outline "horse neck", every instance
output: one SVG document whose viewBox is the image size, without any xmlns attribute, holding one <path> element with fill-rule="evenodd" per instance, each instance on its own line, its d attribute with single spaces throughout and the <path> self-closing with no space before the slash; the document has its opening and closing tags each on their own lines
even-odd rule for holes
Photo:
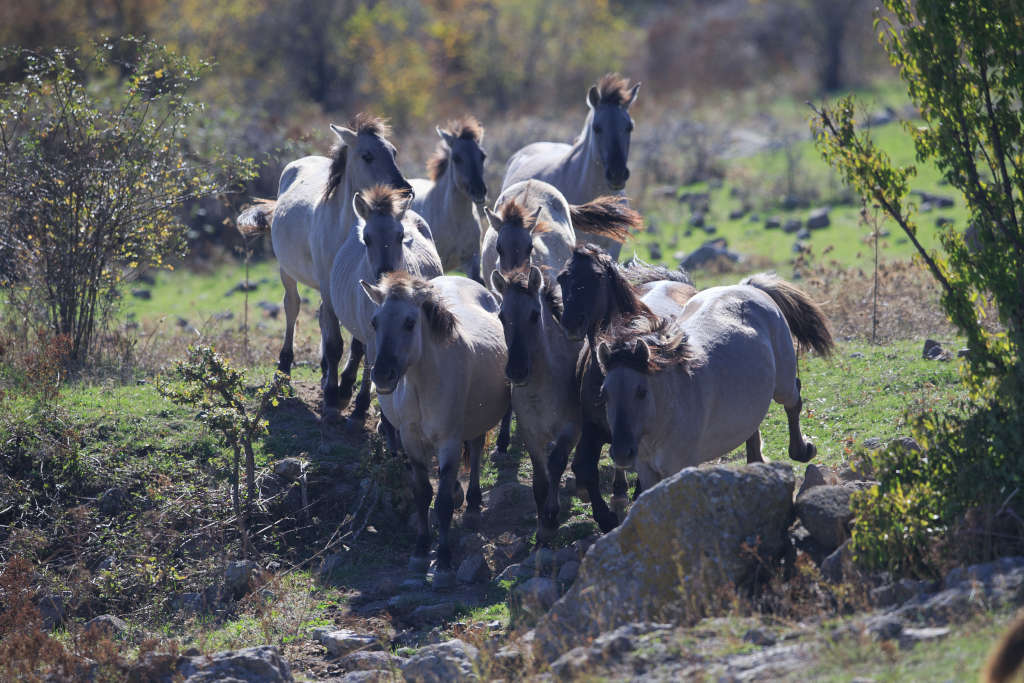
<svg viewBox="0 0 1024 683">
<path fill-rule="evenodd" d="M 592 127 L 593 111 L 589 110 L 581 133 L 573 144 L 563 162 L 563 182 L 558 185 L 570 203 L 581 204 L 607 192 L 601 192 L 605 186 L 604 173 L 598 156 L 593 150 L 592 140 L 593 134 Z"/>
<path fill-rule="evenodd" d="M 446 362 L 446 353 L 454 344 L 449 344 L 442 347 L 438 342 L 431 338 L 432 333 L 428 328 L 425 320 L 421 320 L 417 330 L 419 336 L 420 356 L 406 368 L 405 379 L 421 391 L 437 391 L 444 383 L 444 376 L 451 373 L 451 365 Z"/>
<path fill-rule="evenodd" d="M 435 186 L 435 193 L 443 202 L 444 214 L 460 222 L 467 221 L 477 222 L 472 202 L 468 196 L 458 188 L 455 178 L 454 164 L 450 159 L 448 166 L 443 175 L 437 182 Z"/>
</svg>

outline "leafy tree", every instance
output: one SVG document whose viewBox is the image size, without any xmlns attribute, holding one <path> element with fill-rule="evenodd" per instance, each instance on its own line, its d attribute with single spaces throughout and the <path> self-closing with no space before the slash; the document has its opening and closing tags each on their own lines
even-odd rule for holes
<svg viewBox="0 0 1024 683">
<path fill-rule="evenodd" d="M 860 519 L 854 533 L 854 545 L 871 564 L 896 566 L 922 573 L 936 568 L 928 546 L 973 519 L 985 519 L 984 553 L 996 552 L 992 534 L 1002 518 L 1023 517 L 1024 499 L 1019 492 L 1024 464 L 1024 269 L 1024 226 L 1020 225 L 1024 206 L 1024 113 L 1020 106 L 1024 92 L 1022 3 L 1017 0 L 969 0 L 953 3 L 936 0 L 884 0 L 890 16 L 877 22 L 882 43 L 924 118 L 924 126 L 906 126 L 916 145 L 918 161 L 936 163 L 951 186 L 961 192 L 971 215 L 968 231 L 948 227 L 941 236 L 942 253 L 929 253 L 920 242 L 908 188 L 916 167 L 896 167 L 873 143 L 868 132 L 857 126 L 855 102 L 848 98 L 817 111 L 812 123 L 820 151 L 860 194 L 879 207 L 903 230 L 940 286 L 942 304 L 953 323 L 967 336 L 969 348 L 965 376 L 975 402 L 959 414 L 925 416 L 918 421 L 918 435 L 930 447 L 926 458 L 914 458 L 914 466 L 894 451 L 873 459 L 883 486 L 877 493 L 859 498 Z M 1018 548 L 1024 538 L 1024 524 L 1000 533 Z M 994 312 L 999 329 L 986 328 L 981 322 Z"/>
<path fill-rule="evenodd" d="M 152 42 L 128 40 L 104 42 L 89 55 L 74 49 L 38 53 L 14 49 L 3 52 L 3 63 L 19 62 L 24 68 L 23 79 L 0 84 L 0 279 L 9 303 L 28 320 L 43 319 L 56 335 L 67 335 L 71 341 L 70 360 L 85 361 L 97 330 L 116 304 L 122 283 L 147 267 L 164 265 L 165 259 L 182 251 L 184 244 L 178 213 L 186 202 L 223 191 L 237 180 L 252 176 L 252 161 L 198 158 L 191 151 L 186 129 L 203 107 L 189 99 L 187 91 L 209 67 L 175 56 Z M 130 63 L 118 61 L 127 53 L 134 55 Z"/>
</svg>

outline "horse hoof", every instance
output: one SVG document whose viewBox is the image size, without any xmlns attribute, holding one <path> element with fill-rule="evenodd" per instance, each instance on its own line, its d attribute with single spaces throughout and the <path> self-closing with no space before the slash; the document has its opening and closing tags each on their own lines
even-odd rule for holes
<svg viewBox="0 0 1024 683">
<path fill-rule="evenodd" d="M 801 450 L 798 454 L 790 454 L 791 459 L 803 463 L 807 463 L 815 457 L 817 451 L 813 443 L 809 441 L 805 441 Z"/>
<path fill-rule="evenodd" d="M 590 503 L 590 498 L 589 491 L 584 487 L 577 485 L 575 489 L 575 495 L 581 502 L 586 503 Z"/>
<path fill-rule="evenodd" d="M 418 574 L 420 575 L 425 574 L 429 566 L 429 558 L 425 556 L 414 556 L 410 558 L 408 565 L 408 571 L 412 574 Z"/>
<path fill-rule="evenodd" d="M 455 587 L 456 581 L 456 576 L 454 572 L 450 570 L 435 570 L 432 583 L 433 590 L 447 590 Z"/>
<path fill-rule="evenodd" d="M 482 515 L 479 509 L 467 510 L 462 514 L 462 524 L 464 530 L 471 531 L 476 531 L 480 528 L 482 520 Z"/>
<path fill-rule="evenodd" d="M 602 515 L 596 520 L 600 529 L 604 534 L 609 532 L 618 526 L 619 522 L 618 516 L 614 512 L 610 512 L 606 515 Z"/>
</svg>

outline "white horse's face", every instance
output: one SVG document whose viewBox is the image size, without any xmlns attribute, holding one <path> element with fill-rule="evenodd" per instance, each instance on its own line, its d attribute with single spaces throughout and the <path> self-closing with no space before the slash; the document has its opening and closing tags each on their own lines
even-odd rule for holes
<svg viewBox="0 0 1024 683">
<path fill-rule="evenodd" d="M 609 368 L 607 363 L 609 354 L 607 343 L 602 343 L 598 350 L 599 361 L 605 373 L 605 379 L 601 389 L 601 399 L 605 402 L 606 416 L 612 437 L 610 455 L 616 466 L 623 468 L 634 467 L 637 458 L 639 442 L 645 432 L 647 421 L 655 409 L 648 373 L 637 368 L 646 366 L 649 358 L 649 348 L 640 340 L 631 358 L 621 362 L 613 362 Z"/>
<path fill-rule="evenodd" d="M 541 321 L 543 310 L 540 294 L 543 278 L 540 270 L 535 265 L 530 271 L 527 287 L 523 288 L 521 283 L 510 283 L 496 270 L 492 272 L 491 279 L 492 285 L 502 296 L 499 318 L 502 325 L 508 352 L 508 358 L 505 370 L 506 378 L 518 387 L 527 384 L 530 375 L 532 362 L 532 351 L 539 348 L 543 341 L 541 337 L 542 330 Z"/>
<path fill-rule="evenodd" d="M 360 239 L 366 250 L 367 257 L 376 281 L 384 274 L 404 268 L 404 247 L 411 243 L 412 235 L 407 235 L 403 221 L 411 197 L 394 215 L 380 212 L 364 212 L 358 201 L 354 201 L 357 212 L 363 220 L 359 231 Z"/>
<path fill-rule="evenodd" d="M 606 179 L 611 189 L 617 191 L 623 189 L 630 175 L 627 165 L 631 134 L 635 125 L 628 111 L 635 98 L 639 86 L 635 86 L 631 97 L 627 103 L 619 104 L 606 102 L 602 103 L 598 100 L 596 89 L 592 88 L 588 95 L 588 105 L 591 109 L 590 126 L 590 137 L 592 150 L 596 152 L 604 169 Z"/>
<path fill-rule="evenodd" d="M 482 205 L 486 200 L 487 188 L 484 180 L 483 169 L 486 154 L 476 139 L 464 139 L 439 130 L 439 133 L 450 151 L 449 157 L 450 169 L 453 174 L 456 187 L 470 198 L 475 204 Z"/>
<path fill-rule="evenodd" d="M 540 212 L 540 208 L 525 222 L 525 226 L 517 223 L 508 224 L 498 215 L 488 208 L 486 214 L 491 226 L 498 234 L 496 242 L 496 251 L 498 255 L 498 270 L 507 277 L 520 270 L 529 266 L 532 253 L 534 232 Z"/>
<path fill-rule="evenodd" d="M 356 190 L 366 189 L 374 185 L 389 185 L 412 194 L 412 188 L 396 165 L 397 150 L 391 142 L 376 134 L 368 132 L 356 133 L 348 129 L 331 125 L 334 131 L 348 148 L 345 172 Z"/>
<path fill-rule="evenodd" d="M 376 352 L 371 377 L 379 394 L 391 394 L 409 367 L 418 361 L 422 353 L 421 318 L 420 306 L 410 299 L 390 297 L 382 299 L 378 302 L 375 297 L 383 297 L 379 289 L 369 288 L 363 285 L 367 295 L 378 304 L 378 309 L 370 321 L 375 332 Z"/>
</svg>

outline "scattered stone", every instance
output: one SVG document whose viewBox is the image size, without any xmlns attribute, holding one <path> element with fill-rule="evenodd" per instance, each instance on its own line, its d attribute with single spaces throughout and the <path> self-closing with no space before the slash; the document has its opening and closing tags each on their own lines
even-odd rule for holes
<svg viewBox="0 0 1024 683">
<path fill-rule="evenodd" d="M 536 619 L 546 613 L 558 599 L 559 595 L 558 586 L 555 580 L 544 577 L 533 577 L 514 588 L 511 594 L 511 605 L 528 618 Z"/>
<path fill-rule="evenodd" d="M 132 296 L 144 300 L 149 300 L 152 298 L 152 294 L 150 290 L 146 289 L 138 288 L 140 289 L 132 289 L 131 292 Z"/>
<path fill-rule="evenodd" d="M 862 446 L 867 450 L 872 450 L 870 451 L 881 449 L 884 445 L 883 441 L 877 437 L 869 437 L 862 442 Z"/>
<path fill-rule="evenodd" d="M 922 354 L 922 358 L 926 360 L 950 361 L 953 355 L 947 350 L 942 347 L 940 343 L 934 340 L 928 339 L 924 342 Z"/>
<path fill-rule="evenodd" d="M 742 218 L 746 215 L 747 211 L 746 207 L 741 207 L 731 211 L 728 216 L 730 220 L 738 220 Z"/>
<path fill-rule="evenodd" d="M 782 221 L 780 217 L 776 216 L 773 216 L 766 219 L 764 225 L 765 229 L 777 229 L 782 227 Z"/>
<path fill-rule="evenodd" d="M 809 247 L 803 242 L 798 239 L 793 245 L 791 249 L 793 253 L 797 253 L 797 254 L 809 251 Z M 794 279 L 799 279 L 798 277 Z"/>
<path fill-rule="evenodd" d="M 906 451 L 910 451 L 918 453 L 922 453 L 922 449 L 919 443 L 911 437 L 907 436 L 899 436 L 890 443 L 890 447 L 896 447 Z"/>
<path fill-rule="evenodd" d="M 878 640 L 883 641 L 892 640 L 899 637 L 903 629 L 903 623 L 897 618 L 890 615 L 882 615 L 877 617 L 872 617 L 867 620 L 865 624 L 866 630 Z"/>
<path fill-rule="evenodd" d="M 392 671 L 381 669 L 372 669 L 363 671 L 360 670 L 347 672 L 338 679 L 342 683 L 389 683 L 395 680 L 396 676 Z"/>
<path fill-rule="evenodd" d="M 799 219 L 793 218 L 789 218 L 782 226 L 783 232 L 788 233 L 795 233 L 799 231 L 802 227 L 802 223 Z"/>
<path fill-rule="evenodd" d="M 266 645 L 236 650 L 219 652 L 212 655 L 200 655 L 180 658 L 175 672 L 187 683 L 213 683 L 217 681 L 231 681 L 241 683 L 280 683 L 294 681 L 288 664 L 276 647 Z"/>
<path fill-rule="evenodd" d="M 952 208 L 955 204 L 955 200 L 948 196 L 933 194 L 926 191 L 916 190 L 912 190 L 911 193 L 919 196 L 921 200 L 921 204 L 919 208 L 923 211 L 926 204 L 931 208 Z"/>
<path fill-rule="evenodd" d="M 244 292 L 253 291 L 258 288 L 259 284 L 260 283 L 249 280 L 241 280 L 225 294 L 230 295 L 236 292 Z"/>
<path fill-rule="evenodd" d="M 648 234 L 656 235 L 660 234 L 660 230 L 658 224 L 653 220 L 648 220 L 647 224 L 645 229 Z"/>
<path fill-rule="evenodd" d="M 851 543 L 847 540 L 843 544 L 827 557 L 823 561 L 820 568 L 823 577 L 827 580 L 833 583 L 842 583 L 852 567 L 852 552 L 848 545 Z"/>
<path fill-rule="evenodd" d="M 937 216 L 934 224 L 938 227 L 944 227 L 953 223 L 952 219 L 946 216 Z"/>
<path fill-rule="evenodd" d="M 969 348 L 964 348 L 958 349 L 957 356 L 959 358 L 965 358 L 969 356 Z"/>
<path fill-rule="evenodd" d="M 521 564 L 523 568 L 531 570 L 532 575 L 545 576 L 554 574 L 557 570 L 558 562 L 557 557 L 555 552 L 549 548 L 539 547 L 525 558 Z"/>
<path fill-rule="evenodd" d="M 282 309 L 281 305 L 276 303 L 262 300 L 255 305 L 263 311 L 265 316 L 276 320 Z"/>
<path fill-rule="evenodd" d="M 436 604 L 420 606 L 414 609 L 408 619 L 414 623 L 427 624 L 435 624 L 445 622 L 451 620 L 455 615 L 457 608 L 455 602 L 444 602 Z"/>
<path fill-rule="evenodd" d="M 523 654 L 519 648 L 514 645 L 506 645 L 499 649 L 494 655 L 494 659 L 497 665 L 504 670 L 511 671 L 519 669 L 522 665 L 524 661 Z"/>
<path fill-rule="evenodd" d="M 127 502 L 127 493 L 122 489 L 118 487 L 112 487 L 103 492 L 97 500 L 97 506 L 102 513 L 108 516 L 113 516 L 121 512 Z"/>
<path fill-rule="evenodd" d="M 800 229 L 796 234 L 796 238 L 799 240 L 806 240 L 810 239 L 811 235 L 810 230 L 806 227 Z"/>
<path fill-rule="evenodd" d="M 510 564 L 495 578 L 495 582 L 499 584 L 506 581 L 516 581 L 521 578 L 524 578 L 532 574 L 531 570 L 523 567 L 519 564 Z"/>
<path fill-rule="evenodd" d="M 319 575 L 321 581 L 329 580 L 345 563 L 348 557 L 347 551 L 341 551 L 327 556 L 320 562 Z"/>
<path fill-rule="evenodd" d="M 37 600 L 36 606 L 42 618 L 45 630 L 51 631 L 63 622 L 67 615 L 66 606 L 62 596 L 57 594 L 49 594 L 42 597 Z"/>
<path fill-rule="evenodd" d="M 728 249 L 727 241 L 723 238 L 717 238 L 706 242 L 681 260 L 679 266 L 687 271 L 699 268 L 711 262 L 723 259 L 735 263 L 742 261 L 743 257 L 739 254 Z"/>
<path fill-rule="evenodd" d="M 578 561 L 575 560 L 564 563 L 559 570 L 557 578 L 558 581 L 563 584 L 568 584 L 575 580 L 579 570 L 580 564 Z"/>
<path fill-rule="evenodd" d="M 946 627 L 903 628 L 902 632 L 899 637 L 899 644 L 901 649 L 907 649 L 911 648 L 919 642 L 935 640 L 948 636 L 950 632 L 950 628 Z"/>
<path fill-rule="evenodd" d="M 226 595 L 235 599 L 242 597 L 254 586 L 260 571 L 259 566 L 251 560 L 241 560 L 229 563 L 225 570 L 224 577 L 224 590 Z"/>
<path fill-rule="evenodd" d="M 850 497 L 854 489 L 846 486 L 832 486 L 824 485 L 809 489 L 796 498 L 796 511 L 799 518 L 814 540 L 827 552 L 831 552 L 843 543 L 848 537 L 848 527 L 854 516 L 850 508 Z"/>
<path fill-rule="evenodd" d="M 128 629 L 128 624 L 122 619 L 114 615 L 108 614 L 102 614 L 86 622 L 85 627 L 86 631 L 95 630 L 109 637 L 119 636 L 125 634 Z"/>
<path fill-rule="evenodd" d="M 409 658 L 401 667 L 405 679 L 411 683 L 445 683 L 458 680 L 479 680 L 475 667 L 479 652 L 477 648 L 459 639 L 454 639 L 444 643 L 426 646 L 415 655 Z"/>
<path fill-rule="evenodd" d="M 711 235 L 716 233 L 718 228 L 714 225 L 707 225 L 702 229 L 706 232 L 704 233 Z"/>
<path fill-rule="evenodd" d="M 860 352 L 853 352 L 848 355 L 849 358 L 854 359 L 858 359 L 863 358 L 865 357 L 864 353 Z"/>
<path fill-rule="evenodd" d="M 202 593 L 192 592 L 183 593 L 176 598 L 173 603 L 177 609 L 189 613 L 200 613 L 204 611 L 205 607 L 205 600 Z"/>
<path fill-rule="evenodd" d="M 386 652 L 378 651 L 359 651 L 348 655 L 338 661 L 345 670 L 371 671 L 384 670 L 392 670 L 398 666 L 403 660 Z"/>
<path fill-rule="evenodd" d="M 579 678 L 591 668 L 591 659 L 587 648 L 582 646 L 578 646 L 560 655 L 556 660 L 551 663 L 550 668 L 557 680 L 567 681 Z"/>
<path fill-rule="evenodd" d="M 809 214 L 806 223 L 806 227 L 810 230 L 827 228 L 830 224 L 829 209 L 828 207 L 822 207 L 812 210 Z"/>
<path fill-rule="evenodd" d="M 663 258 L 662 250 L 659 244 L 655 242 L 650 244 L 649 247 L 650 256 L 652 260 L 659 260 Z"/>
<path fill-rule="evenodd" d="M 485 582 L 490 578 L 490 570 L 482 553 L 478 551 L 464 559 L 461 563 L 456 574 L 457 582 L 470 584 L 474 583 Z"/>
<path fill-rule="evenodd" d="M 287 457 L 275 463 L 273 470 L 275 475 L 287 481 L 297 481 L 300 477 L 304 469 L 304 465 L 303 461 L 295 457 Z"/>
<path fill-rule="evenodd" d="M 759 646 L 766 647 L 775 645 L 777 641 L 774 635 L 765 629 L 761 628 L 752 628 L 745 633 L 743 640 Z"/>
<path fill-rule="evenodd" d="M 700 211 L 695 211 L 691 216 L 689 220 L 689 225 L 696 228 L 704 227 L 705 223 L 705 217 L 704 213 Z"/>
<path fill-rule="evenodd" d="M 578 560 L 578 554 L 575 548 L 571 546 L 566 546 L 555 552 L 555 560 L 557 564 L 562 565 L 567 562 Z"/>
<path fill-rule="evenodd" d="M 805 492 L 815 487 L 826 485 L 828 482 L 822 467 L 815 464 L 809 464 L 806 468 L 803 481 L 797 495 L 797 499 Z"/>
<path fill-rule="evenodd" d="M 329 630 L 325 629 L 317 629 L 316 636 L 318 641 L 325 646 L 330 656 L 335 657 L 345 656 L 357 650 L 365 650 L 373 648 L 379 645 L 377 638 L 371 635 L 362 634 L 350 629 Z"/>
</svg>

